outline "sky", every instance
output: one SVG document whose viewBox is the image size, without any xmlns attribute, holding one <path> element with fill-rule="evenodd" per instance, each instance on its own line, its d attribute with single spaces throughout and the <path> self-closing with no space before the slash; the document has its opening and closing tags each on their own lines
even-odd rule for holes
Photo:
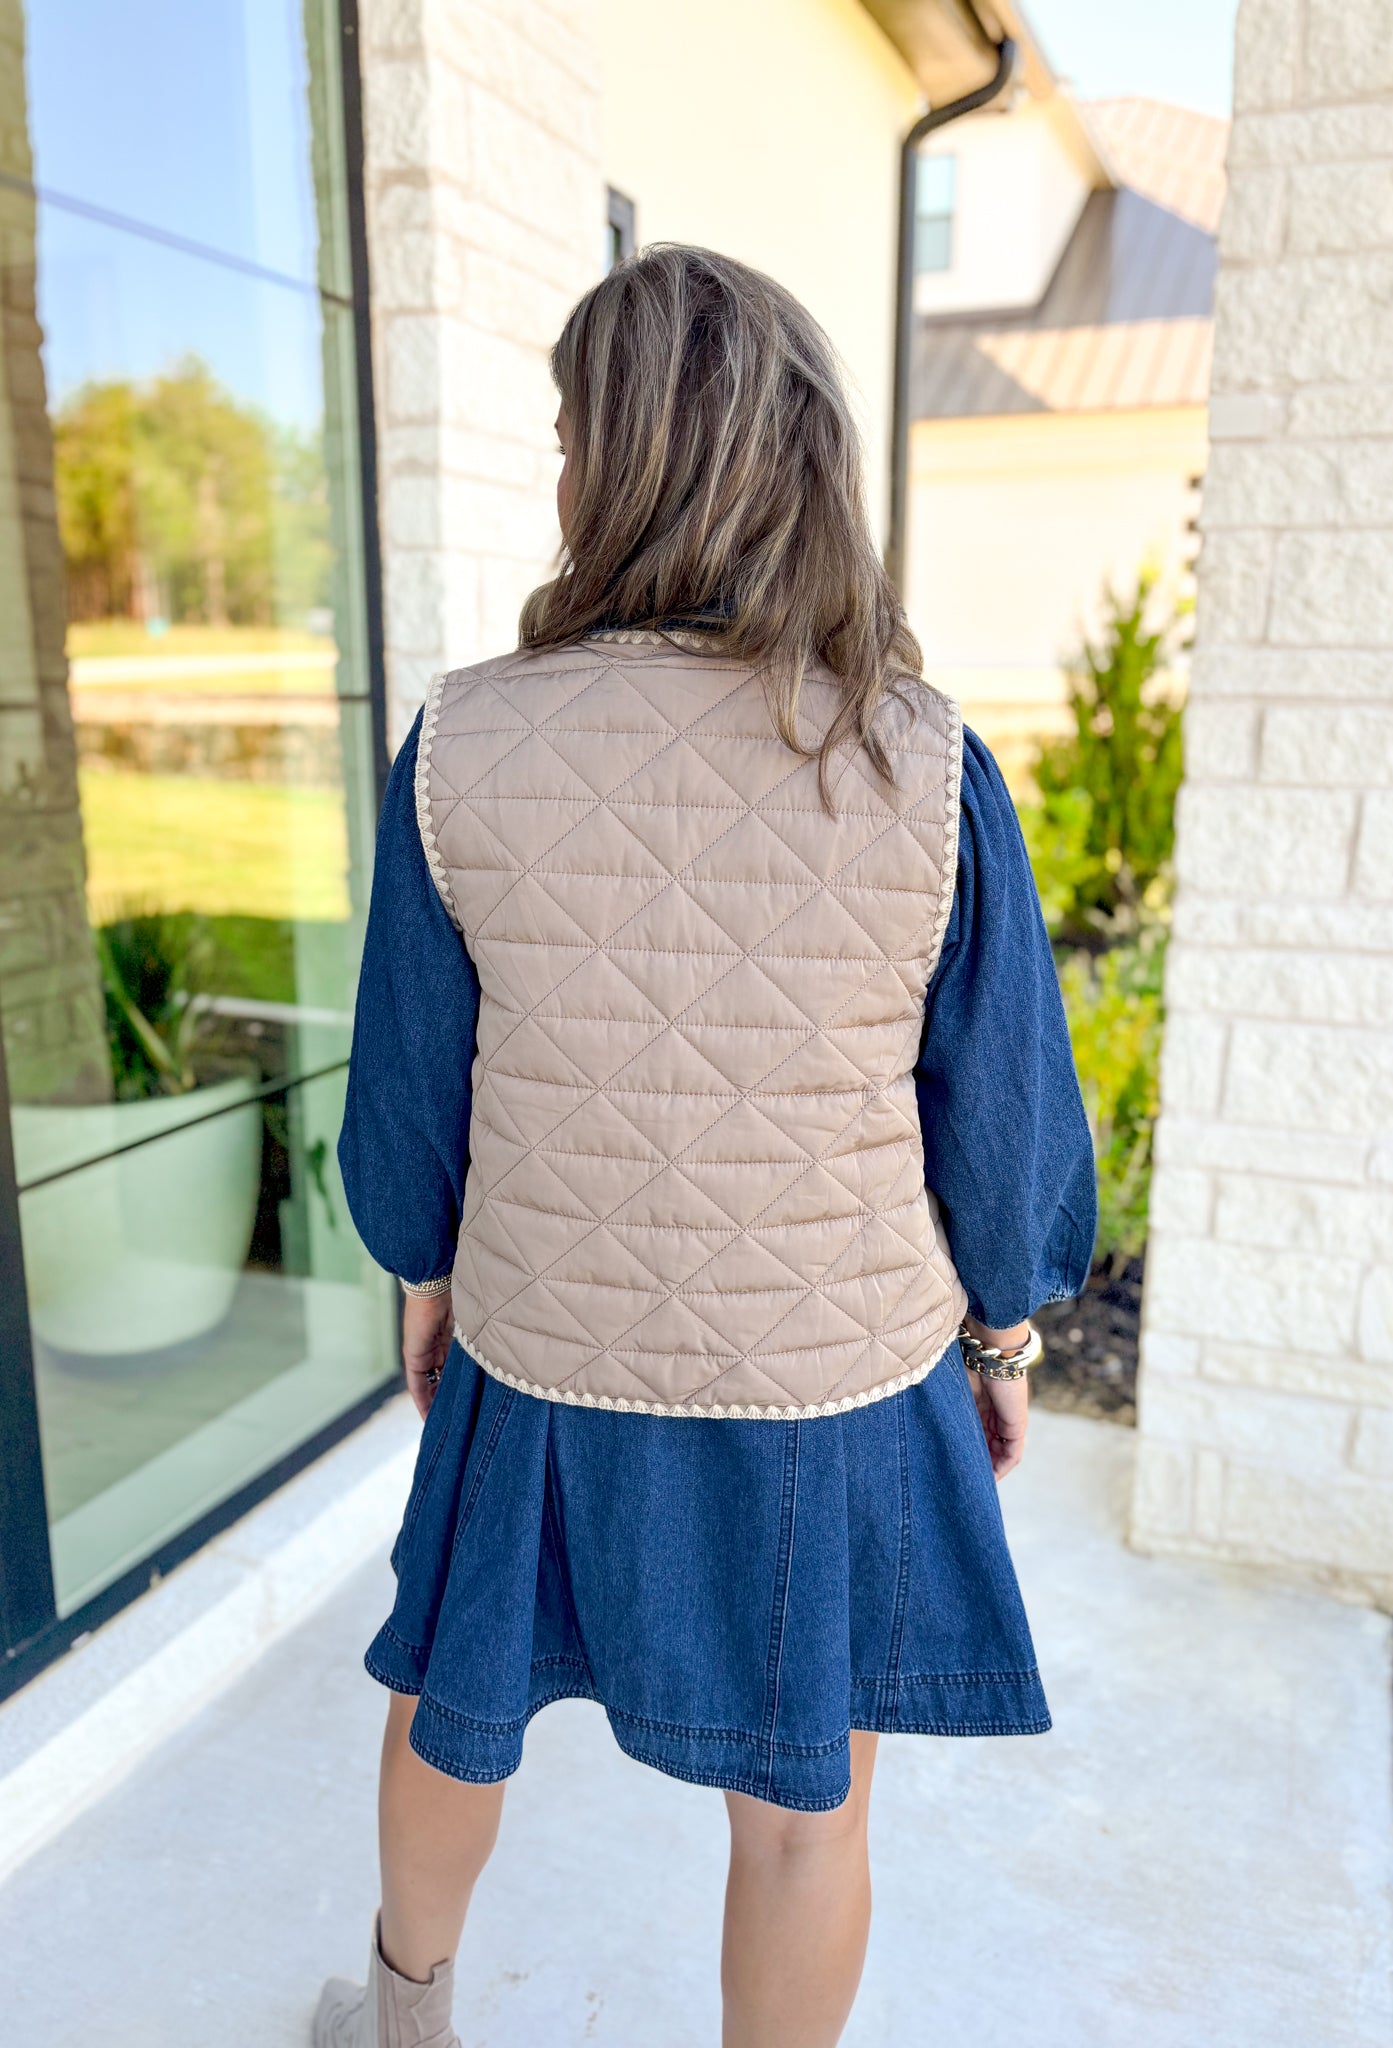
<svg viewBox="0 0 1393 2048">
<path fill-rule="evenodd" d="M 1025 13 L 1055 72 L 1071 80 L 1081 98 L 1144 95 L 1227 117 L 1232 104 L 1232 56 L 1237 0 L 1025 0 Z"/>
<path fill-rule="evenodd" d="M 230 390 L 288 424 L 311 428 L 322 410 L 321 309 L 317 289 L 318 233 L 311 177 L 302 0 L 33 0 L 26 10 L 28 112 L 37 186 L 57 199 L 40 207 L 39 294 L 50 402 L 56 405 L 87 379 L 142 378 L 196 353 Z M 85 209 L 142 224 L 153 233 L 131 235 Z M 199 245 L 221 263 L 158 237 Z"/>
</svg>

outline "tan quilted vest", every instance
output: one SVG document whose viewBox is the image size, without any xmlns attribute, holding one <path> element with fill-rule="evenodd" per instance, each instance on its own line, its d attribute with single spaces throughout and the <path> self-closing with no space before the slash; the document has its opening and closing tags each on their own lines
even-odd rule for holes
<svg viewBox="0 0 1393 2048">
<path fill-rule="evenodd" d="M 481 992 L 468 1177 L 452 1292 L 458 1336 L 493 1376 L 542 1398 L 645 1413 L 780 1419 L 836 1413 L 891 1394 L 925 1376 L 952 1340 L 966 1304 L 926 1179 L 912 1070 L 954 886 L 962 738 L 956 706 L 916 681 L 910 706 L 882 707 L 899 786 L 886 788 L 863 752 L 838 758 L 835 819 L 820 804 L 816 770 L 778 740 L 758 678 L 695 641 L 621 632 L 548 653 L 520 652 L 432 682 L 421 731 L 417 790 L 422 839 L 436 884 L 478 970 Z M 804 687 L 801 730 L 820 734 L 838 702 L 831 678 L 815 672 Z"/>
</svg>

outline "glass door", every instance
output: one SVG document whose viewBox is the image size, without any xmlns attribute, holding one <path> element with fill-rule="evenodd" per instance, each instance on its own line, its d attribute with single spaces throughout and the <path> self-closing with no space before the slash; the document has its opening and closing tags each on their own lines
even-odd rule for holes
<svg viewBox="0 0 1393 2048">
<path fill-rule="evenodd" d="M 323 0 L 30 0 L 4 9 L 0 246 L 0 988 L 17 1213 L 56 1612 L 70 1614 L 382 1386 L 394 1373 L 393 1298 L 353 1233 L 334 1161 L 376 811 L 380 691 L 374 696 L 360 419 L 361 284 L 352 255 L 339 8 Z"/>
</svg>

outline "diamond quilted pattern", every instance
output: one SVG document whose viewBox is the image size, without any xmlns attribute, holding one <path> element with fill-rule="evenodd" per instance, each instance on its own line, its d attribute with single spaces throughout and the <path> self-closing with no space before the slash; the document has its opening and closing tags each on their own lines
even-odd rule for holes
<svg viewBox="0 0 1393 2048">
<path fill-rule="evenodd" d="M 881 710 L 898 782 L 884 787 L 863 752 L 836 763 L 836 817 L 822 808 L 815 769 L 777 739 L 757 675 L 696 645 L 626 632 L 543 655 L 525 652 L 435 680 L 427 704 L 418 762 L 418 811 L 430 870 L 479 970 L 482 993 L 468 1182 L 453 1286 L 460 1339 L 495 1376 L 546 1398 L 648 1412 L 781 1417 L 830 1413 L 882 1397 L 925 1375 L 952 1339 L 965 1302 L 925 1181 L 912 1077 L 925 995 L 946 927 L 955 867 L 961 732 L 955 706 L 920 683 Z M 837 705 L 833 680 L 814 672 L 800 704 L 800 730 L 816 736 Z"/>
</svg>

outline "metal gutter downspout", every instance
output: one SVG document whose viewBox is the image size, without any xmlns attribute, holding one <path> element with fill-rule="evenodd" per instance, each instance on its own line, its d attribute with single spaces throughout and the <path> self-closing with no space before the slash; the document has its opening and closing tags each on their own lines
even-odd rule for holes
<svg viewBox="0 0 1393 2048">
<path fill-rule="evenodd" d="M 902 142 L 899 193 L 899 231 L 892 419 L 890 524 L 885 558 L 887 573 L 904 601 L 914 307 L 913 303 L 916 181 L 919 146 L 927 135 L 992 102 L 1010 81 L 1017 47 L 1009 37 L 996 44 L 997 68 L 991 80 L 973 92 L 926 113 L 910 129 Z"/>
</svg>

